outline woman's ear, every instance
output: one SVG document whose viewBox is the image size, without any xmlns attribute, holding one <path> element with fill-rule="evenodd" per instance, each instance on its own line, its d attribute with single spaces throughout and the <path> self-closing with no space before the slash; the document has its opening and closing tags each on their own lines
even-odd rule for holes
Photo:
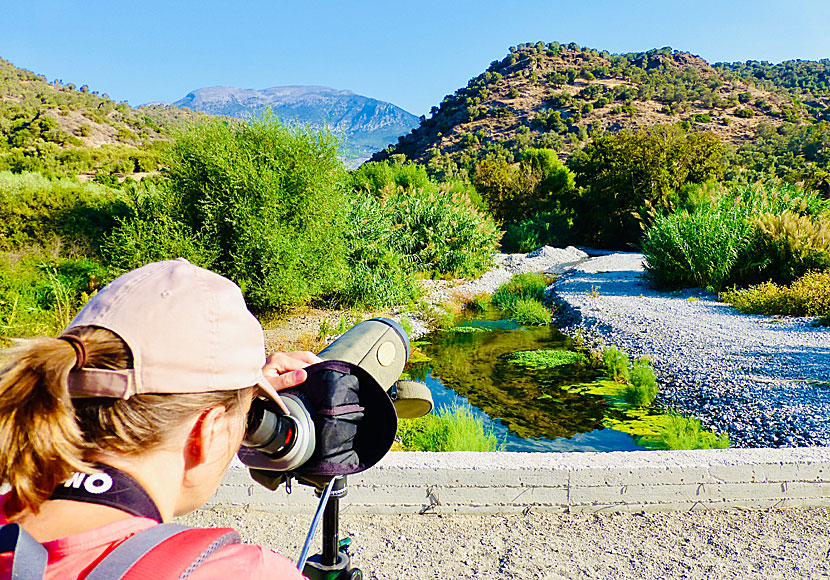
<svg viewBox="0 0 830 580">
<path fill-rule="evenodd" d="M 226 420 L 227 412 L 224 406 L 210 408 L 201 414 L 191 428 L 185 448 L 185 469 L 193 469 L 211 461 L 218 445 L 223 445 L 223 451 L 228 434 L 229 425 Z"/>
</svg>

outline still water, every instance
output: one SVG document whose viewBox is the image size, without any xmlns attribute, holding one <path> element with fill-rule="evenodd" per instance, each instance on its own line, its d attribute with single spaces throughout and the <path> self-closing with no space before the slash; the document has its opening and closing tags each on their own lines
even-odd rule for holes
<svg viewBox="0 0 830 580">
<path fill-rule="evenodd" d="M 470 406 L 476 416 L 484 420 L 485 428 L 495 433 L 506 451 L 611 451 L 643 449 L 630 434 L 604 426 L 611 422 L 623 421 L 627 418 L 601 395 L 588 394 L 578 387 L 597 380 L 598 371 L 580 362 L 552 368 L 533 370 L 518 366 L 508 361 L 510 355 L 515 352 L 543 349 L 571 350 L 575 346 L 572 340 L 553 326 L 523 327 L 510 320 L 471 320 L 463 324 L 482 330 L 475 332 L 435 332 L 421 339 L 420 348 L 429 360 L 411 365 L 410 376 L 426 382 L 432 392 L 436 409 L 459 403 Z"/>
</svg>

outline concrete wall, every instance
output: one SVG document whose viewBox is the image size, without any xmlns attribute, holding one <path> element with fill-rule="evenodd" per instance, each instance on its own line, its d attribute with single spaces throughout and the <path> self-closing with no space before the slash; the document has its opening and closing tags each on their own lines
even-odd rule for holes
<svg viewBox="0 0 830 580">
<path fill-rule="evenodd" d="M 349 489 L 341 510 L 388 513 L 435 512 L 508 512 L 528 510 L 609 511 L 631 511 L 830 506 L 830 448 L 799 448 L 795 449 L 743 449 L 590 453 L 445 453 L 391 452 L 376 466 L 360 474 L 348 477 Z M 311 488 L 294 484 L 289 496 L 281 486 L 275 493 L 253 482 L 244 467 L 235 462 L 207 507 L 227 505 L 244 506 L 263 511 L 313 511 L 317 500 Z"/>
</svg>

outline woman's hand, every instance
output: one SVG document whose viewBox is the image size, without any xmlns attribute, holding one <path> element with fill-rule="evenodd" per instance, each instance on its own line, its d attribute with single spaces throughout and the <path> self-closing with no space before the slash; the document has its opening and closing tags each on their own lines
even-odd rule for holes
<svg viewBox="0 0 830 580">
<path fill-rule="evenodd" d="M 287 353 L 278 352 L 272 354 L 266 359 L 266 363 L 263 368 L 263 373 L 277 391 L 296 386 L 304 382 L 308 376 L 303 367 L 323 361 L 318 356 L 309 351 L 296 351 Z"/>
</svg>

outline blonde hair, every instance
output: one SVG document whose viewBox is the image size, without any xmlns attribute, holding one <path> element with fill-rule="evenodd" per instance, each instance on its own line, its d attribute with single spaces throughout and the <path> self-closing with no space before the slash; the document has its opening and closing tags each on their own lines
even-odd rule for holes
<svg viewBox="0 0 830 580">
<path fill-rule="evenodd" d="M 6 355 L 7 363 L 0 373 L 0 480 L 12 486 L 7 503 L 11 514 L 27 508 L 37 513 L 54 489 L 75 471 L 90 471 L 86 459 L 92 452 L 105 451 L 134 455 L 161 445 L 168 434 L 194 415 L 214 406 L 223 406 L 232 413 L 250 399 L 252 388 L 192 394 L 144 394 L 125 399 L 103 398 L 71 399 L 68 387 L 68 375 L 77 363 L 75 348 L 68 341 L 56 338 L 41 337 L 18 342 Z M 92 327 L 77 327 L 68 332 L 82 340 L 87 356 L 84 368 L 124 369 L 132 367 L 132 357 L 126 344 L 116 335 L 108 330 Z"/>
</svg>

